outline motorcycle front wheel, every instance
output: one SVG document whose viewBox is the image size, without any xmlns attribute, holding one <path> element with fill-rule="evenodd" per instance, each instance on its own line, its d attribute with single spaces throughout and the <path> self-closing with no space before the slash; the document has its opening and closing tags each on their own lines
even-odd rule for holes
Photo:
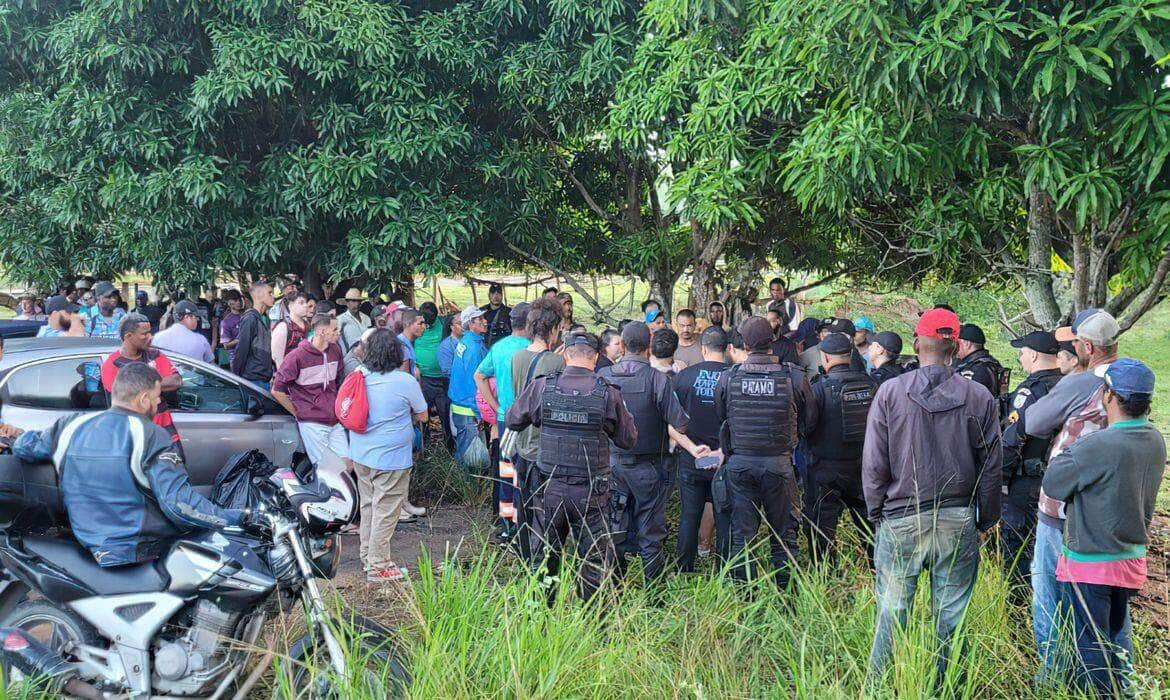
<svg viewBox="0 0 1170 700">
<path fill-rule="evenodd" d="M 400 658 L 392 630 L 366 617 L 355 615 L 348 619 L 331 621 L 330 626 L 344 651 L 346 674 L 340 678 L 330 663 L 329 652 L 316 630 L 311 630 L 295 642 L 289 650 L 292 685 L 299 697 L 314 698 L 326 697 L 335 698 L 359 696 L 380 697 L 403 697 L 409 685 L 409 675 Z"/>
</svg>

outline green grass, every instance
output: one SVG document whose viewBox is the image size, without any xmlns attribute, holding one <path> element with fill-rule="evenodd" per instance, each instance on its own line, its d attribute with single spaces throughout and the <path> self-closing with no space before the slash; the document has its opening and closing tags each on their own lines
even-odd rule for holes
<svg viewBox="0 0 1170 700">
<path fill-rule="evenodd" d="M 576 599 L 569 573 L 552 583 L 554 594 L 550 604 L 539 580 L 500 553 L 487 550 L 459 566 L 432 567 L 425 556 L 413 585 L 411 625 L 401 631 L 411 680 L 408 698 L 508 698 L 706 698 L 993 697 L 1048 698 L 1080 697 L 1067 689 L 1033 689 L 1030 678 L 1035 666 L 1027 611 L 1008 604 L 1007 587 L 996 561 L 984 563 L 960 638 L 965 651 L 957 655 L 941 687 L 934 682 L 934 641 L 926 592 L 920 593 L 911 622 L 898 639 L 893 670 L 873 688 L 864 687 L 874 613 L 872 583 L 860 551 L 851 551 L 832 568 L 802 570 L 795 591 L 780 593 L 769 583 L 744 587 L 719 574 L 677 576 L 653 593 L 636 584 L 610 590 L 588 605 Z M 1167 688 L 1165 661 L 1147 650 L 1154 642 L 1145 628 L 1139 628 L 1136 656 L 1140 696 L 1151 697 Z M 359 685 L 346 685 L 346 697 L 376 697 Z"/>
</svg>

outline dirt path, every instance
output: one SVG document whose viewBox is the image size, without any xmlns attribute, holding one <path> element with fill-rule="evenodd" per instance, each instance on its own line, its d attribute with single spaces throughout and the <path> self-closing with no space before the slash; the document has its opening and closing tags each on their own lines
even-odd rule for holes
<svg viewBox="0 0 1170 700">
<path fill-rule="evenodd" d="M 1134 600 L 1138 615 L 1153 625 L 1164 630 L 1170 629 L 1170 577 L 1168 577 L 1168 561 L 1170 557 L 1170 516 L 1163 514 L 1155 514 L 1150 529 L 1151 546 L 1147 557 L 1148 579 L 1140 593 Z"/>
<path fill-rule="evenodd" d="M 400 523 L 391 542 L 391 555 L 393 560 L 408 569 L 411 576 L 417 575 L 418 559 L 423 550 L 429 553 L 435 566 L 448 557 L 467 557 L 479 553 L 488 520 L 486 508 L 458 505 L 440 505 L 430 509 L 427 516 L 410 523 Z M 331 583 L 332 587 L 349 602 L 368 601 L 372 590 L 366 586 L 359 559 L 359 540 L 356 534 L 342 535 L 342 556 L 338 574 Z"/>
</svg>

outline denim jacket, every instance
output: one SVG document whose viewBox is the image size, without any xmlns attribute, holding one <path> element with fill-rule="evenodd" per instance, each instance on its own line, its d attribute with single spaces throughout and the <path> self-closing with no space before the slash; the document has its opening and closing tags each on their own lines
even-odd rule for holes
<svg viewBox="0 0 1170 700">
<path fill-rule="evenodd" d="M 12 448 L 18 458 L 31 462 L 53 461 L 58 473 L 65 506 L 75 538 L 88 548 L 101 566 L 116 566 L 141 562 L 160 557 L 170 540 L 189 530 L 239 525 L 243 511 L 223 509 L 205 498 L 190 485 L 185 466 L 169 434 L 146 417 L 116 408 L 99 413 L 76 414 L 60 418 L 49 430 L 22 433 Z"/>
</svg>

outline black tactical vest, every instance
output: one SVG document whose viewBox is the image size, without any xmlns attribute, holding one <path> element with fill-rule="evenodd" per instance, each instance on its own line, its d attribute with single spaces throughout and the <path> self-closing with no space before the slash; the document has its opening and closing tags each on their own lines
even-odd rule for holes
<svg viewBox="0 0 1170 700">
<path fill-rule="evenodd" d="M 1028 435 L 1017 436 L 1024 439 L 1021 451 L 1021 459 L 1026 462 L 1031 461 L 1039 463 L 1046 462 L 1046 458 L 1054 436 L 1047 439 L 1038 438 Z M 1057 384 L 1062 377 L 1058 374 L 1041 375 L 1037 373 L 1033 373 L 1021 383 L 1013 397 L 1017 396 L 1019 389 L 1027 389 L 1037 396 L 1043 397 Z M 1021 411 L 1026 413 L 1027 408 Z M 1017 406 L 1012 407 L 1019 410 Z"/>
<path fill-rule="evenodd" d="M 846 371 L 829 372 L 819 380 L 825 399 L 813 439 L 809 441 L 812 452 L 820 459 L 838 461 L 855 461 L 861 458 L 868 412 L 877 388 L 877 382 L 867 374 L 850 369 Z"/>
<path fill-rule="evenodd" d="M 654 379 L 657 371 L 648 364 L 637 362 L 620 362 L 612 367 L 605 368 L 602 375 L 609 383 L 619 388 L 624 404 L 634 419 L 638 434 L 636 444 L 632 450 L 625 450 L 614 446 L 613 453 L 622 455 L 659 456 L 665 451 L 667 431 L 664 425 L 664 418 L 659 412 L 654 394 Z"/>
<path fill-rule="evenodd" d="M 603 424 L 606 408 L 607 384 L 598 377 L 592 391 L 586 394 L 563 390 L 559 386 L 560 372 L 548 377 L 542 394 L 539 462 L 543 472 L 556 475 L 589 477 L 608 472 L 608 439 L 603 430 Z"/>
<path fill-rule="evenodd" d="M 764 364 L 745 364 L 734 365 L 730 372 L 727 397 L 727 429 L 732 453 L 753 456 L 776 456 L 790 454 L 796 445 L 796 416 L 793 404 L 793 387 L 789 367 L 780 363 Z"/>
</svg>

